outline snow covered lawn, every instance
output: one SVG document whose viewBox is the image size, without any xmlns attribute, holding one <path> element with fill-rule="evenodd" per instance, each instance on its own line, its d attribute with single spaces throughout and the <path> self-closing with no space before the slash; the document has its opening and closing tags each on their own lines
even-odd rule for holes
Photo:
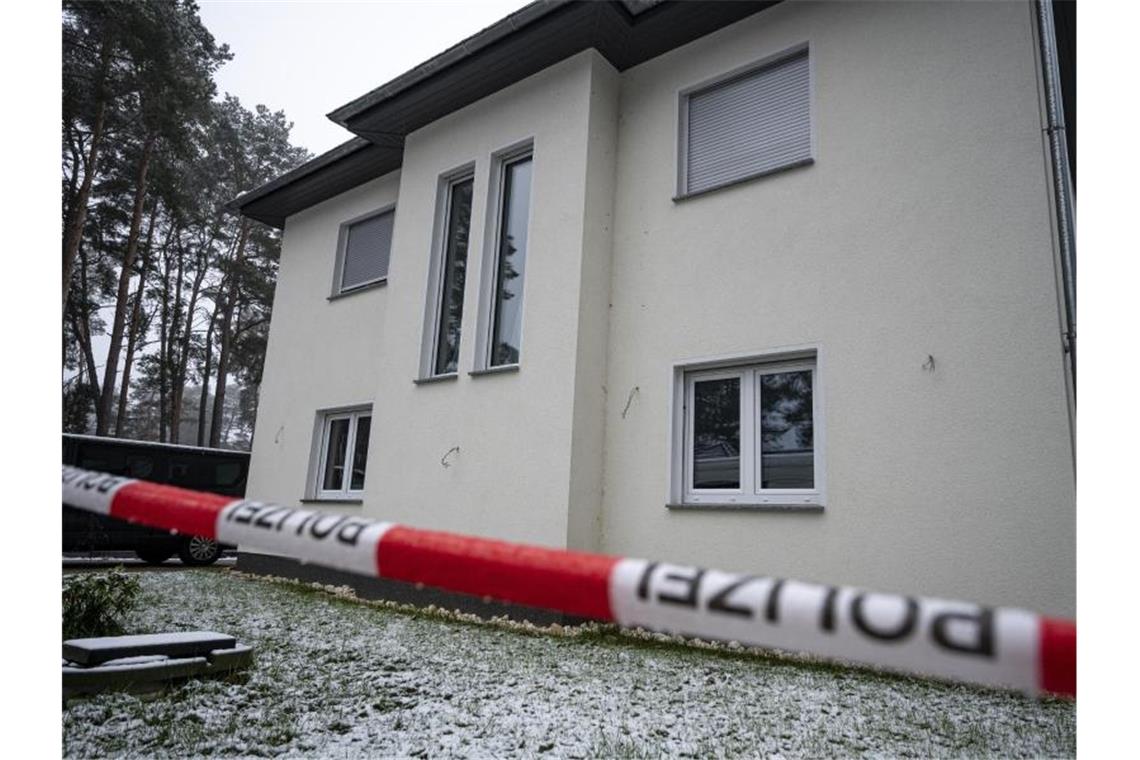
<svg viewBox="0 0 1140 760">
<path fill-rule="evenodd" d="M 126 626 L 135 633 L 197 629 L 226 632 L 254 647 L 255 665 L 229 680 L 193 680 L 155 695 L 106 694 L 70 700 L 63 708 L 64 754 L 69 757 L 233 755 L 331 757 L 561 757 L 594 758 L 786 756 L 1044 757 L 1075 756 L 1075 708 L 1069 701 L 1034 701 L 1018 695 L 849 670 L 724 648 L 702 649 L 596 628 L 584 634 L 539 634 L 506 624 L 475 624 L 452 617 L 361 602 L 297 584 L 265 581 L 225 570 L 143 573 L 144 600 Z"/>
</svg>

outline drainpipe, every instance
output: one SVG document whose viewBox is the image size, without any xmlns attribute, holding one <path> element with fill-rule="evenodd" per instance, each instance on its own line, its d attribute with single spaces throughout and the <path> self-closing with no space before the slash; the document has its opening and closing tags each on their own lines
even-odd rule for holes
<svg viewBox="0 0 1140 760">
<path fill-rule="evenodd" d="M 1048 138 L 1051 170 L 1056 208 L 1057 236 L 1059 240 L 1064 308 L 1063 345 L 1066 352 L 1073 384 L 1073 402 L 1075 406 L 1076 372 L 1075 214 L 1060 81 L 1060 71 L 1052 7 L 1049 0 L 1036 0 L 1035 5 L 1045 99 L 1047 125 L 1045 129 Z"/>
</svg>

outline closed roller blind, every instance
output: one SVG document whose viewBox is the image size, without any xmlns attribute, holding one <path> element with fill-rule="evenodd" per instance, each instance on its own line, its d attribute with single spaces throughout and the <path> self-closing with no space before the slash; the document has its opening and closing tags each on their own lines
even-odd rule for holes
<svg viewBox="0 0 1140 760">
<path fill-rule="evenodd" d="M 693 193 L 811 159 L 811 138 L 808 54 L 806 50 L 771 65 L 689 95 L 688 112 L 687 191 Z"/>
<path fill-rule="evenodd" d="M 348 227 L 344 253 L 341 290 L 349 289 L 385 277 L 388 269 L 394 212 L 387 212 L 352 224 Z"/>
</svg>

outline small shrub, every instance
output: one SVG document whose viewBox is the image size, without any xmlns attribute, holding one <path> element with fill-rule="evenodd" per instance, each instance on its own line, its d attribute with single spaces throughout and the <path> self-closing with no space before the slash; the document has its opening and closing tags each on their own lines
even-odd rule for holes
<svg viewBox="0 0 1140 760">
<path fill-rule="evenodd" d="M 108 573 L 68 575 L 64 577 L 62 603 L 62 626 L 64 639 L 117 635 L 125 632 L 119 619 L 134 606 L 141 591 L 141 586 L 138 579 L 121 570 L 114 570 Z"/>
</svg>

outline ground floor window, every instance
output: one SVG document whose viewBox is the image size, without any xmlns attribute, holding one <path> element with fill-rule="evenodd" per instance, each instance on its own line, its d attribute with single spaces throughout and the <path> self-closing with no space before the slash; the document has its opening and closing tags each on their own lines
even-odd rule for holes
<svg viewBox="0 0 1140 760">
<path fill-rule="evenodd" d="M 323 413 L 320 426 L 319 457 L 316 494 L 317 498 L 328 499 L 360 497 L 364 488 L 371 421 L 371 408 Z"/>
<path fill-rule="evenodd" d="M 814 354 L 741 364 L 680 368 L 677 375 L 680 406 L 675 427 L 679 431 L 674 447 L 674 480 L 684 504 L 815 506 L 822 504 L 822 493 L 819 442 L 821 423 L 817 393 L 817 362 Z"/>
</svg>

